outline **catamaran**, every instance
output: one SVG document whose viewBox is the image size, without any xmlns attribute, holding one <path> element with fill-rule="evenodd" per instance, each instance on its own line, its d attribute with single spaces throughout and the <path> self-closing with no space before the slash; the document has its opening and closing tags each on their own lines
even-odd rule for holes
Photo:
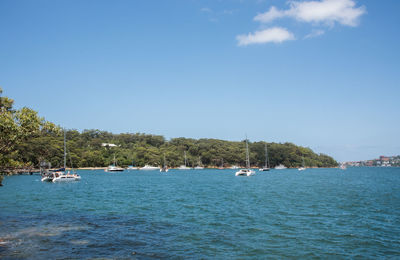
<svg viewBox="0 0 400 260">
<path fill-rule="evenodd" d="M 265 154 L 266 156 L 265 163 L 264 167 L 259 169 L 259 171 L 268 171 L 270 170 L 268 157 L 267 144 L 265 144 Z"/>
<path fill-rule="evenodd" d="M 236 176 L 250 176 L 255 175 L 255 173 L 254 171 L 250 169 L 250 165 L 249 152 L 247 136 L 246 137 L 246 169 L 242 169 L 236 172 L 235 175 Z"/>
<path fill-rule="evenodd" d="M 66 154 L 67 156 L 66 147 L 66 132 L 64 129 L 64 167 L 60 169 L 53 171 L 47 173 L 42 176 L 41 181 L 46 182 L 62 182 L 79 181 L 82 177 L 75 173 L 70 174 L 69 170 L 66 174 Z"/>
<path fill-rule="evenodd" d="M 184 165 L 182 165 L 177 169 L 182 170 L 189 170 L 192 168 L 188 167 L 187 166 L 187 162 L 186 151 L 184 151 Z"/>
<path fill-rule="evenodd" d="M 166 160 L 165 153 L 164 154 L 164 161 L 163 166 L 160 170 L 160 172 L 168 172 L 168 169 L 166 164 Z"/>
</svg>

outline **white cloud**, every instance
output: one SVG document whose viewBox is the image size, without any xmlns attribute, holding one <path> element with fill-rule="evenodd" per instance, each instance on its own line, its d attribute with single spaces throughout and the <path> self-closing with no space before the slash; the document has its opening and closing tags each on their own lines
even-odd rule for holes
<svg viewBox="0 0 400 260">
<path fill-rule="evenodd" d="M 290 17 L 299 21 L 315 23 L 323 23 L 331 26 L 337 23 L 348 26 L 357 26 L 359 21 L 360 16 L 366 13 L 366 9 L 365 6 L 356 7 L 356 4 L 354 0 L 322 0 L 320 1 L 306 1 L 302 2 L 294 1 L 289 2 L 290 4 L 290 8 L 286 10 L 279 10 L 273 6 L 267 12 L 259 14 L 255 17 L 254 20 L 267 23 L 279 18 L 286 17 Z"/>
<path fill-rule="evenodd" d="M 304 37 L 304 39 L 312 38 L 320 36 L 324 34 L 326 32 L 323 30 L 313 30 L 312 32 Z"/>
<path fill-rule="evenodd" d="M 234 11 L 235 10 L 226 10 L 228 9 L 222 11 L 224 12 L 221 13 L 228 15 L 233 15 Z"/>
<path fill-rule="evenodd" d="M 212 9 L 205 7 L 203 8 L 201 8 L 200 11 L 202 12 L 211 13 L 212 11 Z"/>
<path fill-rule="evenodd" d="M 263 30 L 254 32 L 255 33 L 250 33 L 246 35 L 239 35 L 236 37 L 239 46 L 246 46 L 252 44 L 260 44 L 273 42 L 274 43 L 280 43 L 289 40 L 294 40 L 295 38 L 293 34 L 284 28 L 278 27 L 274 27 L 267 29 Z"/>
</svg>

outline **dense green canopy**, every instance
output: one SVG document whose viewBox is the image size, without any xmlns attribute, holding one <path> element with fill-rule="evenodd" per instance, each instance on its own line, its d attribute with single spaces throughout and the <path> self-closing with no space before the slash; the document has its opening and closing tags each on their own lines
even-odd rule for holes
<svg viewBox="0 0 400 260">
<path fill-rule="evenodd" d="M 162 165 L 164 153 L 169 167 L 175 167 L 184 164 L 184 152 L 186 151 L 189 166 L 196 166 L 200 160 L 202 165 L 210 167 L 218 166 L 245 165 L 245 141 L 228 141 L 213 139 L 174 138 L 167 141 L 163 136 L 137 133 L 127 133 L 115 134 L 98 130 L 85 130 L 81 132 L 74 130 L 67 130 L 66 134 L 68 155 L 67 166 L 80 167 L 102 167 L 111 164 L 115 155 L 118 165 L 125 166 L 133 164 L 137 166 L 144 166 L 145 164 Z M 41 162 L 50 162 L 53 167 L 63 166 L 63 134 L 60 128 L 38 116 L 36 112 L 26 107 L 16 111 L 12 110 L 12 100 L 2 97 L 1 101 L 0 128 L 0 171 L 8 167 L 38 167 Z M 307 167 L 330 167 L 337 166 L 337 162 L 327 155 L 314 153 L 311 149 L 298 146 L 291 143 L 268 143 L 269 159 L 271 167 L 282 164 L 288 167 L 298 167 L 302 165 L 302 156 Z M 249 142 L 251 166 L 262 166 L 265 162 L 265 142 Z M 114 144 L 117 146 L 108 145 L 104 146 L 105 143 Z"/>
</svg>

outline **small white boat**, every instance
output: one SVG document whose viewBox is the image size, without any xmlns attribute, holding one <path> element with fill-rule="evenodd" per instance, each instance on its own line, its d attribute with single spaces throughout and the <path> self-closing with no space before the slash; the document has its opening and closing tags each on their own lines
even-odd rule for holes
<svg viewBox="0 0 400 260">
<path fill-rule="evenodd" d="M 181 165 L 181 166 L 176 169 L 183 170 L 188 170 L 193 169 L 184 165 Z"/>
<path fill-rule="evenodd" d="M 347 168 L 345 164 L 343 163 L 341 164 L 340 164 L 339 168 L 342 170 L 346 170 Z"/>
<path fill-rule="evenodd" d="M 265 152 L 266 158 L 264 167 L 259 169 L 259 171 L 268 171 L 270 170 L 268 157 L 267 144 L 265 144 Z"/>
<path fill-rule="evenodd" d="M 148 165 L 144 165 L 146 166 L 139 168 L 139 170 L 148 170 L 146 171 L 154 170 L 158 170 L 161 168 L 157 167 Z"/>
<path fill-rule="evenodd" d="M 235 173 L 235 176 L 250 176 L 255 175 L 255 171 L 254 171 L 250 169 L 243 169 L 239 170 L 239 171 Z"/>
<path fill-rule="evenodd" d="M 274 168 L 278 170 L 287 169 L 287 167 L 281 164 L 277 166 Z"/>
<path fill-rule="evenodd" d="M 192 168 L 188 167 L 187 166 L 187 162 L 186 151 L 184 151 L 184 165 L 182 165 L 176 169 L 183 170 L 189 170 Z"/>
<path fill-rule="evenodd" d="M 250 176 L 255 175 L 255 171 L 251 170 L 250 167 L 250 163 L 249 152 L 247 136 L 246 137 L 246 169 L 242 169 L 236 172 L 235 175 L 236 176 Z"/>
<path fill-rule="evenodd" d="M 240 169 L 240 167 L 235 165 L 234 165 L 229 168 L 231 169 Z"/>
<path fill-rule="evenodd" d="M 120 167 L 119 168 L 116 164 L 115 153 L 114 155 L 114 161 L 112 165 L 108 166 L 108 168 L 104 171 L 107 172 L 120 172 L 124 171 L 124 169 Z"/>
<path fill-rule="evenodd" d="M 124 169 L 120 167 L 114 165 L 110 165 L 110 167 L 109 165 L 105 171 L 106 172 L 120 172 L 124 171 Z"/>
<path fill-rule="evenodd" d="M 195 167 L 193 168 L 196 170 L 200 170 L 205 168 L 200 165 L 202 165 L 200 156 L 199 155 L 198 165 Z"/>
</svg>

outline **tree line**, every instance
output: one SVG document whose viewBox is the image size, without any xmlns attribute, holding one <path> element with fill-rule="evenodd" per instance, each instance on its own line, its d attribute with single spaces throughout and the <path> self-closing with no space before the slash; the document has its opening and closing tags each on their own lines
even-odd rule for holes
<svg viewBox="0 0 400 260">
<path fill-rule="evenodd" d="M 169 167 L 176 167 L 184 163 L 184 151 L 187 155 L 188 166 L 196 166 L 200 163 L 206 167 L 228 167 L 234 165 L 245 166 L 245 140 L 239 141 L 229 141 L 214 139 L 173 138 L 167 141 L 163 136 L 139 133 L 127 133 L 115 134 L 104 131 L 91 129 L 80 132 L 69 128 L 66 132 L 67 148 L 67 167 L 104 167 L 113 163 L 115 157 L 117 164 L 121 166 L 135 165 L 140 166 L 147 164 L 157 166 L 163 164 L 164 154 Z M 59 167 L 63 165 L 63 148 L 64 132 L 60 127 L 39 117 L 36 111 L 26 108 L 15 110 L 12 107 L 14 101 L 6 97 L 0 97 L 0 171 L 7 171 L 7 169 L 28 167 L 37 168 L 46 161 L 53 167 Z M 271 167 L 282 164 L 288 167 L 298 167 L 302 165 L 302 157 L 307 167 L 337 167 L 337 162 L 328 155 L 315 153 L 309 148 L 297 146 L 291 143 L 268 143 L 262 142 L 249 142 L 250 160 L 252 166 L 261 167 L 265 162 L 265 144 L 268 148 L 269 162 Z M 104 143 L 115 144 L 116 146 L 103 146 Z"/>
</svg>

